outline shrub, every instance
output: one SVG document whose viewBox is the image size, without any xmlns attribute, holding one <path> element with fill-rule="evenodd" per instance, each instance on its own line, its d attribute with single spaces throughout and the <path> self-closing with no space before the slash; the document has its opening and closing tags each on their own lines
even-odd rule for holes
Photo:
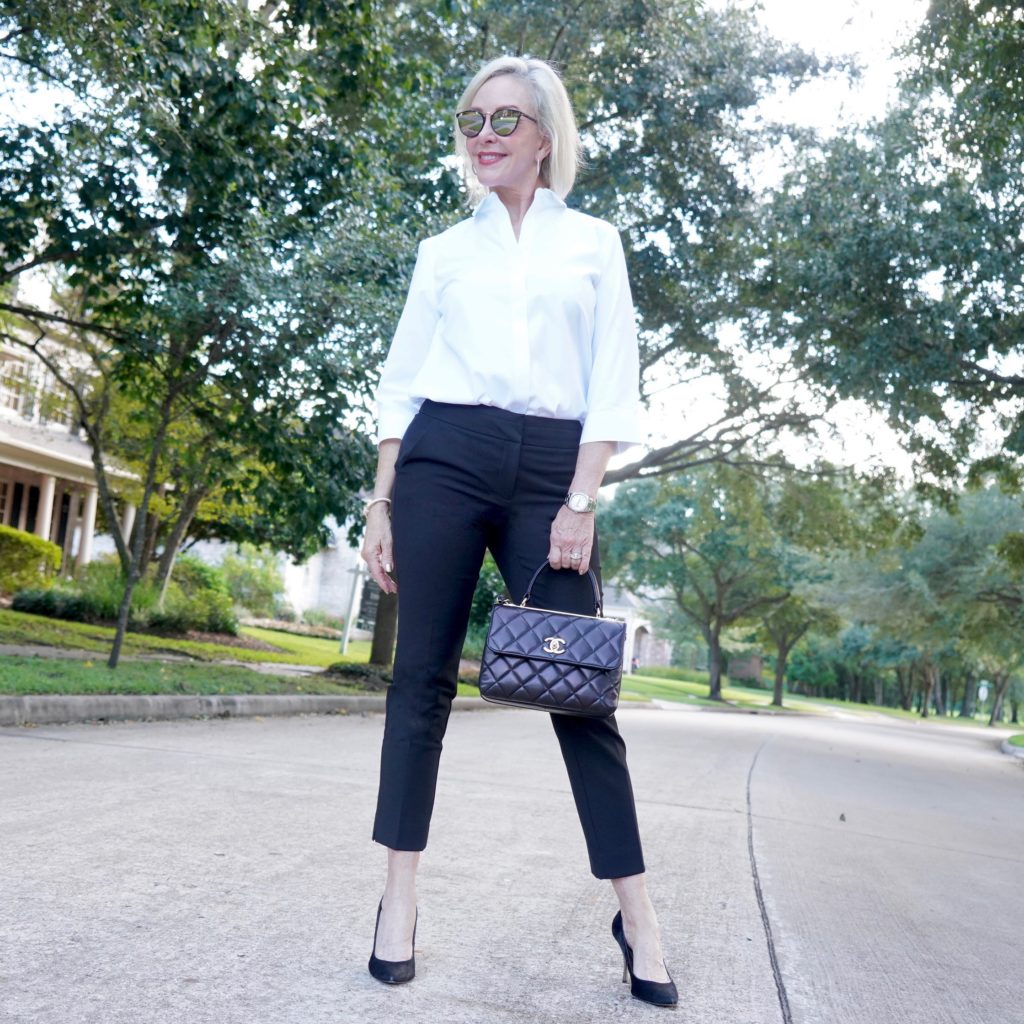
<svg viewBox="0 0 1024 1024">
<path fill-rule="evenodd" d="M 242 544 L 236 553 L 226 553 L 220 568 L 228 590 L 235 602 L 257 617 L 279 617 L 277 604 L 284 591 L 284 583 L 277 559 L 272 553 L 260 550 L 251 545 Z"/>
<path fill-rule="evenodd" d="M 172 580 L 179 585 L 185 594 L 191 597 L 203 592 L 217 592 L 229 597 L 231 596 L 224 573 L 220 567 L 211 565 L 194 556 L 186 555 L 177 558 L 172 574 Z"/>
<path fill-rule="evenodd" d="M 94 622 L 99 621 L 88 602 L 79 593 L 57 587 L 42 589 L 28 589 L 17 592 L 14 596 L 12 603 L 13 610 L 71 621 L 86 622 Z"/>
<path fill-rule="evenodd" d="M 333 630 L 343 631 L 345 622 L 344 617 L 316 608 L 311 608 L 306 610 L 302 614 L 302 619 L 305 624 L 316 627 L 326 627 Z"/>
<path fill-rule="evenodd" d="M 148 625 L 154 629 L 175 633 L 197 630 L 208 632 L 237 634 L 238 626 L 231 597 L 226 592 L 210 589 L 202 589 L 189 596 L 178 584 L 172 582 L 168 587 L 163 606 L 153 608 L 148 615 Z"/>
<path fill-rule="evenodd" d="M 0 526 L 0 592 L 10 593 L 25 588 L 37 588 L 43 586 L 49 577 L 60 568 L 61 549 L 55 544 L 26 532 L 5 526 Z"/>
<path fill-rule="evenodd" d="M 197 560 L 189 559 L 184 574 L 192 593 L 173 580 L 169 585 L 161 608 L 159 588 L 150 580 L 140 581 L 133 590 L 128 626 L 134 629 L 149 628 L 178 634 L 192 630 L 237 634 L 238 625 L 231 598 L 224 587 L 217 588 L 219 573 L 208 574 L 192 565 Z M 115 556 L 98 558 L 86 566 L 73 586 L 23 590 L 15 595 L 12 607 L 16 610 L 68 620 L 92 623 L 116 620 L 125 590 L 119 562 Z"/>
</svg>

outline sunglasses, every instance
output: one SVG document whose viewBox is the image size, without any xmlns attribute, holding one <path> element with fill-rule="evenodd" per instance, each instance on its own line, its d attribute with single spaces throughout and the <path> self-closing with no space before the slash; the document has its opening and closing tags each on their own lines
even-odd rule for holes
<svg viewBox="0 0 1024 1024">
<path fill-rule="evenodd" d="M 539 123 L 537 119 L 513 107 L 507 107 L 496 110 L 488 116 L 479 110 L 471 109 L 457 113 L 456 118 L 458 129 L 464 136 L 471 138 L 478 136 L 483 129 L 489 116 L 492 131 L 500 137 L 507 137 L 514 133 L 522 117 L 535 123 Z"/>
</svg>

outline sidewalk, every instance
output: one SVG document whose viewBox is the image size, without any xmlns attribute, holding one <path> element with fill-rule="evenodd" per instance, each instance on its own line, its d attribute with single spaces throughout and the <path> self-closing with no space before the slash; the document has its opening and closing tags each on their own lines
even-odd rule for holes
<svg viewBox="0 0 1024 1024">
<path fill-rule="evenodd" d="M 0 818 L 5 878 L 0 910 L 0 1019 L 15 1024 L 576 1024 L 662 1019 L 664 1012 L 630 999 L 609 927 L 616 905 L 610 885 L 592 877 L 555 737 L 544 715 L 498 708 L 488 714 L 454 715 L 447 735 L 430 842 L 420 874 L 416 981 L 386 989 L 365 971 L 385 864 L 382 850 L 370 842 L 383 716 L 357 714 L 0 729 Z M 1024 789 L 1020 762 L 1002 756 L 989 733 L 813 718 L 671 713 L 639 709 L 619 717 L 630 755 L 651 890 L 661 922 L 667 961 L 680 990 L 679 1024 L 1006 1024 L 1019 1018 L 1018 922 L 1024 918 Z M 950 974 L 951 952 L 966 981 Z"/>
</svg>

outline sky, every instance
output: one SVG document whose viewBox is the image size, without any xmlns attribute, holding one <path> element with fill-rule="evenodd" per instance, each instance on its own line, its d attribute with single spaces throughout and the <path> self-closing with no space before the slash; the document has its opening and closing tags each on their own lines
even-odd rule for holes
<svg viewBox="0 0 1024 1024">
<path fill-rule="evenodd" d="M 742 0 L 738 5 L 754 10 L 769 32 L 783 42 L 792 43 L 823 56 L 851 56 L 862 66 L 862 74 L 852 83 L 837 75 L 831 82 L 817 82 L 763 105 L 764 117 L 794 122 L 829 133 L 838 127 L 883 115 L 894 92 L 900 65 L 892 51 L 910 37 L 928 9 L 927 0 Z M 881 463 L 893 467 L 908 480 L 912 464 L 883 418 L 858 402 L 842 402 L 830 411 L 829 417 L 838 437 L 821 437 L 820 447 L 798 441 L 786 446 L 786 453 L 800 465 L 818 456 L 864 469 Z M 706 386 L 662 391 L 645 416 L 654 444 L 663 443 L 714 419 L 717 407 Z M 628 462 L 637 456 L 636 449 L 615 461 Z M 729 0 L 708 0 L 714 6 L 725 7 Z"/>
</svg>

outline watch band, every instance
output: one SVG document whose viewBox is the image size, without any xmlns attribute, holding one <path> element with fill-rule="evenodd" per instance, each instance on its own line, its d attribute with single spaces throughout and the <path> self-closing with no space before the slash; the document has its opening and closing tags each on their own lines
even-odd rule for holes
<svg viewBox="0 0 1024 1024">
<path fill-rule="evenodd" d="M 570 491 L 564 500 L 564 504 L 571 510 L 578 513 L 590 513 L 595 511 L 597 506 L 597 500 L 584 492 L 576 492 Z"/>
</svg>

